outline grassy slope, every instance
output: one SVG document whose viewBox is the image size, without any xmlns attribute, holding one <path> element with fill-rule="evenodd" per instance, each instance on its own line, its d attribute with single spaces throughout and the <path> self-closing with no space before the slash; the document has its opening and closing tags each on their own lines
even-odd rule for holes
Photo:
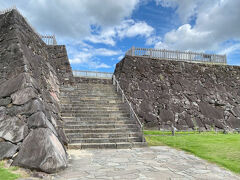
<svg viewBox="0 0 240 180">
<path fill-rule="evenodd" d="M 4 167 L 4 163 L 2 162 L 0 162 L 0 180 L 14 180 L 20 177 L 20 175 L 12 173 L 12 171 L 14 171 L 18 169 L 15 167 L 10 167 L 9 169 L 5 169 Z"/>
<path fill-rule="evenodd" d="M 177 136 L 156 136 L 156 131 L 153 133 L 155 136 L 147 136 L 145 137 L 147 141 L 150 146 L 162 145 L 166 145 L 170 146 L 190 152 L 197 156 L 212 162 L 216 163 L 233 171 L 233 172 L 240 173 L 240 134 L 220 134 L 208 133 L 196 134 Z M 150 135 L 152 131 L 149 131 L 144 133 Z"/>
</svg>

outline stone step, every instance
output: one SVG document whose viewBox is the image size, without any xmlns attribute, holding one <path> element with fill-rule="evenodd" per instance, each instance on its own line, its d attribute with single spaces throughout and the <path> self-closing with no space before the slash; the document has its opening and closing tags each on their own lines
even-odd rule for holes
<svg viewBox="0 0 240 180">
<path fill-rule="evenodd" d="M 123 142 L 119 143 L 79 143 L 69 144 L 68 147 L 70 149 L 125 149 L 123 148 L 127 149 L 141 147 L 146 147 L 147 145 L 147 143 L 145 142 L 134 142 L 132 143 L 128 142 Z"/>
<path fill-rule="evenodd" d="M 114 86 L 110 85 L 111 86 L 93 86 L 77 87 L 75 86 L 71 88 L 60 88 L 60 92 L 72 92 L 70 91 L 74 92 L 72 91 L 77 92 L 92 91 L 104 92 L 104 90 L 109 91 L 116 91 L 116 88 Z"/>
<path fill-rule="evenodd" d="M 72 96 L 64 98 L 62 97 L 61 96 L 60 101 L 100 101 L 104 100 L 102 101 L 117 100 L 121 100 L 121 97 L 115 96 L 116 97 L 111 96 L 101 97 L 94 97 L 96 96 L 92 97 L 84 97 L 86 96 L 82 97 L 81 96 L 77 97 L 70 97 Z"/>
<path fill-rule="evenodd" d="M 67 137 L 70 139 L 75 138 L 119 138 L 136 137 L 141 137 L 142 132 L 126 132 L 104 133 L 75 133 L 65 132 Z"/>
<path fill-rule="evenodd" d="M 130 118 L 130 114 L 128 113 L 121 113 L 117 112 L 119 113 L 110 113 L 98 114 L 84 113 L 86 114 L 82 113 L 61 113 L 62 117 L 91 117 L 95 118 L 93 117 L 108 118 L 112 118 L 114 117 L 125 118 L 123 117 L 128 118 L 126 117 Z"/>
<path fill-rule="evenodd" d="M 97 94 L 93 94 L 88 93 L 84 94 L 72 94 L 60 95 L 61 98 L 77 98 L 81 97 L 92 98 L 96 97 L 105 98 L 109 98 L 107 97 L 114 98 L 121 98 L 121 96 L 115 93 L 109 94 L 99 94 L 101 93 Z"/>
<path fill-rule="evenodd" d="M 141 137 L 127 137 L 123 138 L 74 138 L 70 139 L 70 142 L 68 143 L 110 143 L 127 142 L 140 142 L 142 141 Z"/>
<path fill-rule="evenodd" d="M 128 121 L 130 120 L 131 122 L 131 119 L 124 117 L 76 117 L 62 116 L 62 118 L 65 122 L 70 121 Z"/>
<path fill-rule="evenodd" d="M 64 128 L 67 129 L 114 129 L 114 128 L 118 129 L 123 128 L 121 129 L 129 130 L 134 129 L 139 127 L 135 124 L 125 125 L 127 124 L 100 124 L 94 123 L 96 124 L 89 124 L 91 123 L 84 125 L 80 124 L 82 125 L 71 125 L 67 124 Z"/>
<path fill-rule="evenodd" d="M 89 107 L 72 107 L 64 106 L 66 107 L 61 107 L 62 111 L 62 112 L 67 111 L 76 111 L 80 110 L 85 111 L 114 111 L 121 110 L 119 111 L 127 110 L 127 111 L 129 110 L 125 107 L 124 106 L 120 107 L 110 107 L 112 106 L 104 107 L 93 107 L 95 106 Z"/>
<path fill-rule="evenodd" d="M 64 122 L 66 126 L 71 125 L 87 125 L 92 124 L 105 125 L 109 124 L 114 125 L 135 125 L 136 127 L 136 123 L 134 121 L 128 120 L 122 121 L 104 120 L 94 121 L 90 120 L 92 121 L 66 121 Z"/>
<path fill-rule="evenodd" d="M 122 103 L 114 104 L 113 103 L 109 104 L 87 104 L 81 103 L 83 104 L 61 104 L 61 108 L 66 108 L 64 107 L 73 108 L 103 108 L 101 107 L 107 108 L 111 107 L 116 108 L 121 107 L 125 107 L 127 106 Z"/>
<path fill-rule="evenodd" d="M 59 88 L 64 89 L 69 89 L 73 87 L 75 88 L 79 88 L 94 87 L 113 87 L 113 85 L 112 84 L 108 84 L 94 83 L 78 83 L 80 84 L 76 84 L 71 86 L 62 86 Z"/>
<path fill-rule="evenodd" d="M 120 113 L 127 113 L 129 114 L 127 110 L 126 109 L 116 110 L 109 109 L 97 110 L 96 109 L 90 110 L 85 110 L 80 109 L 76 110 L 62 110 L 61 113 L 65 113 L 76 114 L 86 114 L 90 113 L 91 114 L 104 114 L 108 113 L 109 114 L 118 113 L 122 114 Z"/>
<path fill-rule="evenodd" d="M 124 133 L 133 132 L 138 132 L 139 130 L 139 128 L 128 128 L 124 129 L 120 128 L 104 129 L 68 129 L 64 128 L 65 133 L 91 133 L 113 133 L 126 132 Z"/>
<path fill-rule="evenodd" d="M 118 104 L 122 103 L 122 99 L 112 99 L 106 100 L 108 99 L 104 100 L 89 100 L 91 99 L 87 100 L 76 100 L 78 99 L 73 100 L 67 99 L 61 100 L 61 103 L 64 104 Z"/>
<path fill-rule="evenodd" d="M 114 90 L 105 90 L 101 91 L 93 90 L 83 90 L 81 91 L 76 90 L 72 91 L 60 91 L 60 96 L 86 96 L 84 95 L 89 96 L 120 96 L 120 94 L 116 92 L 118 91 Z"/>
<path fill-rule="evenodd" d="M 61 113 L 64 124 L 64 130 L 67 136 L 70 141 L 69 148 L 83 149 L 86 148 L 131 148 L 136 146 L 141 147 L 147 144 L 141 142 L 142 140 L 142 133 L 135 121 L 130 119 L 130 114 L 124 102 L 122 102 L 121 96 L 117 93 L 115 87 L 110 84 L 96 84 L 82 83 L 72 87 L 61 87 L 60 92 L 61 108 L 62 112 Z"/>
</svg>

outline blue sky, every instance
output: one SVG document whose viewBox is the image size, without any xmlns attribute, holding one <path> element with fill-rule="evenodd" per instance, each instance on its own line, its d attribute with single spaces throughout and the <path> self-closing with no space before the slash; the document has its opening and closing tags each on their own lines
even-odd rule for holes
<svg viewBox="0 0 240 180">
<path fill-rule="evenodd" d="M 240 65 L 240 13 L 239 9 L 240 5 L 240 0 L 144 0 L 123 0 L 119 1 L 113 0 L 43 0 L 0 0 L 0 9 L 4 9 L 16 5 L 20 12 L 24 15 L 40 34 L 55 34 L 57 38 L 58 44 L 64 44 L 66 45 L 71 65 L 73 69 L 97 71 L 110 72 L 114 71 L 115 64 L 121 60 L 127 50 L 133 46 L 165 49 L 186 50 L 222 54 L 227 54 L 228 64 L 235 65 Z"/>
</svg>

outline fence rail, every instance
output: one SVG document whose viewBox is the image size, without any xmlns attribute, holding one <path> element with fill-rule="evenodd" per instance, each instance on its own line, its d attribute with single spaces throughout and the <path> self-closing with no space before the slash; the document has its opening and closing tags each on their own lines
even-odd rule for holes
<svg viewBox="0 0 240 180">
<path fill-rule="evenodd" d="M 137 48 L 133 47 L 127 51 L 126 54 L 126 55 L 135 56 L 146 57 L 159 59 L 176 60 L 180 61 L 197 62 L 209 63 L 218 64 L 227 64 L 227 59 L 226 55 L 209 54 L 193 52 L 189 51 L 177 51 L 162 49 L 157 49 L 141 48 Z"/>
<path fill-rule="evenodd" d="M 113 73 L 101 72 L 89 71 L 85 71 L 73 70 L 73 75 L 76 77 L 84 77 L 97 78 L 112 79 Z"/>
<path fill-rule="evenodd" d="M 140 128 L 142 135 L 141 133 L 142 142 L 144 142 L 145 141 L 144 136 L 144 127 L 143 125 L 136 114 L 132 107 L 130 102 L 128 100 L 124 93 L 124 92 L 121 88 L 119 83 L 116 78 L 114 74 L 113 77 L 113 85 L 116 86 L 117 93 L 118 92 L 120 93 L 122 97 L 122 100 L 124 103 L 125 101 L 129 109 L 130 113 L 130 118 L 134 120 L 134 118 L 137 122 L 139 126 L 139 130 Z"/>
<path fill-rule="evenodd" d="M 55 35 L 41 35 L 41 39 L 48 45 L 57 45 L 57 43 Z"/>
<path fill-rule="evenodd" d="M 0 15 L 10 12 L 13 10 L 15 10 L 24 18 L 27 23 L 31 28 L 34 32 L 34 33 L 38 35 L 38 37 L 44 41 L 46 43 L 44 44 L 51 45 L 57 45 L 57 43 L 55 35 L 40 35 L 36 30 L 30 23 L 26 17 L 24 17 L 16 7 L 17 6 L 13 6 L 10 8 L 8 8 L 0 11 Z"/>
</svg>

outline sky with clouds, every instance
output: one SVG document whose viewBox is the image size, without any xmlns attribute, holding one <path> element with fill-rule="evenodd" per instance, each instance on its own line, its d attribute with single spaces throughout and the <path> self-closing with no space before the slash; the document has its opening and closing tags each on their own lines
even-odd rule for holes
<svg viewBox="0 0 240 180">
<path fill-rule="evenodd" d="M 20 12 L 24 15 L 40 34 L 55 34 L 59 44 L 65 44 L 67 48 L 70 61 L 73 69 L 109 72 L 113 72 L 116 64 L 123 58 L 126 51 L 133 46 L 138 47 L 156 48 L 160 49 L 189 50 L 210 53 L 227 54 L 228 64 L 235 65 L 240 65 L 240 0 L 118 0 L 120 1 L 112 0 L 0 0 L 0 10 L 16 5 Z"/>
</svg>

